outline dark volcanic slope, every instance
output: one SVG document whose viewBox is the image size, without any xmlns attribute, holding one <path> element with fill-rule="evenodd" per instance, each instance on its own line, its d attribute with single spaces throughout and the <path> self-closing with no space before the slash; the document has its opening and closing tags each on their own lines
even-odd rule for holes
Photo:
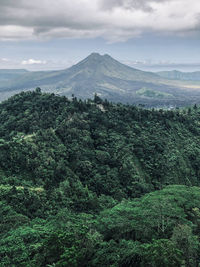
<svg viewBox="0 0 200 267">
<path fill-rule="evenodd" d="M 170 86 L 167 80 L 154 73 L 141 71 L 122 64 L 108 55 L 104 55 L 102 56 L 97 53 L 93 53 L 82 61 L 70 68 L 61 71 L 39 72 L 29 72 L 5 84 L 0 88 L 1 92 L 1 99 L 5 97 L 8 93 L 12 94 L 22 90 L 32 89 L 39 86 L 45 91 L 56 93 L 70 97 L 73 94 L 79 98 L 91 98 L 96 93 L 102 97 L 112 101 L 128 103 L 145 104 L 150 106 L 167 105 L 183 105 L 186 103 L 195 103 L 200 96 L 190 94 L 184 90 L 176 87 Z"/>
</svg>

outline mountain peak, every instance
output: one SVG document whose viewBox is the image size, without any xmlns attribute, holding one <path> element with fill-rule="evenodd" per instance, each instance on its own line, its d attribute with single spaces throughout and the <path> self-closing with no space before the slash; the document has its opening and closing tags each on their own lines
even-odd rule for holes
<svg viewBox="0 0 200 267">
<path fill-rule="evenodd" d="M 103 56 L 99 54 L 100 53 L 94 52 L 92 53 L 87 57 L 88 59 L 92 58 L 97 59 L 95 58 L 100 58 Z"/>
<path fill-rule="evenodd" d="M 92 53 L 87 57 L 77 64 L 77 66 L 83 65 L 83 64 L 88 66 L 88 65 L 93 67 L 95 68 L 99 66 L 101 64 L 108 64 L 108 59 L 110 64 L 111 61 L 114 61 L 114 59 L 110 56 L 108 54 L 102 55 L 98 53 L 94 52 L 95 53 Z"/>
<path fill-rule="evenodd" d="M 93 52 L 88 56 L 101 56 L 101 54 L 97 52 Z"/>
<path fill-rule="evenodd" d="M 88 59 L 102 59 L 100 60 L 107 59 L 113 59 L 114 60 L 110 55 L 106 54 L 102 55 L 96 52 L 94 52 L 90 54 L 87 58 Z"/>
</svg>

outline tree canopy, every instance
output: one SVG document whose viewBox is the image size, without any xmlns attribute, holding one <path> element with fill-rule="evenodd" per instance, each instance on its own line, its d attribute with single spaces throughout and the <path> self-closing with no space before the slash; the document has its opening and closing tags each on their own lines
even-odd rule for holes
<svg viewBox="0 0 200 267">
<path fill-rule="evenodd" d="M 40 87 L 32 92 L 23 92 L 10 98 L 0 104 L 0 266 L 7 266 L 117 266 L 198 266 L 200 254 L 199 240 L 200 226 L 200 145 L 199 141 L 200 131 L 200 110 L 198 106 L 188 108 L 171 110 L 155 109 L 146 109 L 136 106 L 111 103 L 95 95 L 93 100 L 79 100 L 74 96 L 71 101 L 65 97 L 42 93 Z"/>
</svg>

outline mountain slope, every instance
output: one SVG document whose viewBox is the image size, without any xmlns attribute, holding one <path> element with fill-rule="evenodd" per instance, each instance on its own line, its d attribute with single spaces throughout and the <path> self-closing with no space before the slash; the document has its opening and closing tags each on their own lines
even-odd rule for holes
<svg viewBox="0 0 200 267">
<path fill-rule="evenodd" d="M 171 81 L 161 77 L 155 73 L 147 72 L 132 68 L 117 61 L 108 55 L 101 55 L 97 53 L 92 53 L 92 54 L 77 64 L 67 69 L 59 71 L 39 72 L 31 72 L 17 78 L 0 87 L 1 99 L 9 93 L 10 95 L 20 91 L 33 89 L 36 87 L 42 87 L 43 91 L 56 93 L 70 97 L 73 93 L 76 97 L 84 99 L 91 98 L 96 93 L 102 97 L 115 102 L 142 104 L 149 106 L 172 105 L 183 105 L 187 103 L 194 104 L 199 99 L 200 101 L 200 93 L 196 92 L 192 94 L 190 91 L 186 90 L 179 85 L 174 87 Z"/>
<path fill-rule="evenodd" d="M 37 86 L 54 84 L 58 86 L 62 84 L 65 85 L 74 83 L 74 80 L 77 84 L 80 82 L 84 82 L 88 79 L 101 83 L 100 79 L 104 77 L 102 76 L 113 78 L 125 80 L 136 81 L 140 81 L 153 82 L 162 80 L 159 76 L 153 73 L 148 72 L 144 72 L 127 66 L 115 60 L 108 55 L 101 56 L 97 53 L 92 53 L 92 54 L 77 64 L 67 69 L 59 71 L 54 71 L 46 72 L 42 71 L 38 72 L 32 72 L 28 73 L 12 82 L 10 85 L 11 88 L 20 86 L 26 88 Z"/>
</svg>

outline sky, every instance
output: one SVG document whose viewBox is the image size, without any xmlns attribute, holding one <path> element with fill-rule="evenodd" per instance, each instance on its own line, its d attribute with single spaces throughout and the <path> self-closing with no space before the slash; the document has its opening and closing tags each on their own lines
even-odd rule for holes
<svg viewBox="0 0 200 267">
<path fill-rule="evenodd" d="M 67 68 L 86 57 L 93 52 L 97 52 L 101 54 L 108 54 L 121 62 L 140 69 L 155 71 L 169 69 L 177 69 L 185 71 L 191 71 L 200 70 L 200 0 L 72 0 L 36 0 L 32 1 L 22 0 L 0 0 L 0 68 L 24 68 L 30 70 L 41 70 L 62 69 Z"/>
</svg>

